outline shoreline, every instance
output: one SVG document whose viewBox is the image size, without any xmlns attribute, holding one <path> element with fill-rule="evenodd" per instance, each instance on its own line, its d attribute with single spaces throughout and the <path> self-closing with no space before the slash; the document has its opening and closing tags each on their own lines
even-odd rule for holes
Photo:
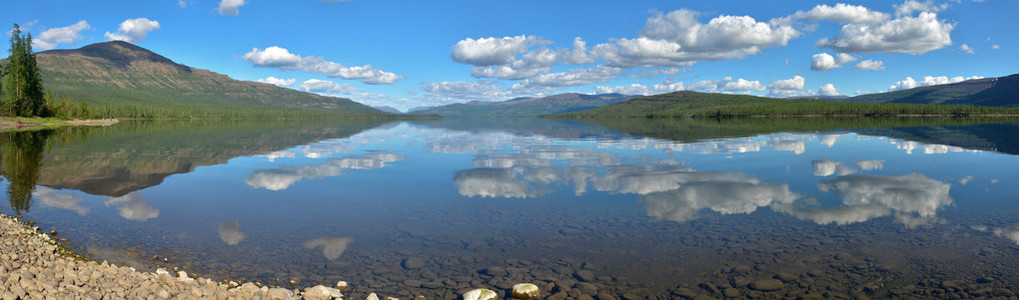
<svg viewBox="0 0 1019 300">
<path fill-rule="evenodd" d="M 0 120 L 0 129 L 19 129 L 52 126 L 110 126 L 119 123 L 119 119 L 94 119 L 80 120 L 76 119 L 59 122 L 34 122 L 30 120 L 26 121 L 20 120 L 7 120 L 9 119 Z"/>
<path fill-rule="evenodd" d="M 62 245 L 38 228 L 17 218 L 0 213 L 0 282 L 5 283 L 0 288 L 0 299 L 38 299 L 54 297 L 60 299 L 114 298 L 149 299 L 188 298 L 223 299 L 343 299 L 342 291 L 348 287 L 342 280 L 333 287 L 319 285 L 302 289 L 290 289 L 247 282 L 242 284 L 232 281 L 225 283 L 188 274 L 182 270 L 175 273 L 159 268 L 154 273 L 138 271 L 132 268 L 86 259 Z"/>
</svg>

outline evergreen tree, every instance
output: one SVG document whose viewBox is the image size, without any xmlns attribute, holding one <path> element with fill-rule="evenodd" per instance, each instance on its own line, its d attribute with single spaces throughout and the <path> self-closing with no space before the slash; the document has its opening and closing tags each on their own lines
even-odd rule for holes
<svg viewBox="0 0 1019 300">
<path fill-rule="evenodd" d="M 3 103 L 4 107 L 9 109 L 15 116 L 37 116 L 43 113 L 45 105 L 45 101 L 41 73 L 32 50 L 32 38 L 31 33 L 22 36 L 19 25 L 15 24 L 11 34 L 8 64 L 5 70 L 3 87 L 7 98 Z"/>
</svg>

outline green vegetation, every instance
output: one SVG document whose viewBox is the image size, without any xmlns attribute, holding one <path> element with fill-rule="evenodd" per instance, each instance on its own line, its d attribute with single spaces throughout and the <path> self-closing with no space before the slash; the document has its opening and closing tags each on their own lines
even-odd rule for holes
<svg viewBox="0 0 1019 300">
<path fill-rule="evenodd" d="M 522 98 L 499 102 L 487 102 L 477 101 L 447 105 L 414 112 L 410 114 L 431 114 L 454 117 L 511 117 L 534 116 L 545 114 L 561 113 L 579 111 L 600 107 L 613 103 L 631 98 L 632 96 L 617 94 L 588 95 L 573 93 L 567 93 L 538 98 Z"/>
<path fill-rule="evenodd" d="M 19 25 L 14 24 L 14 28 L 11 32 L 9 56 L 0 73 L 3 77 L 4 86 L 3 92 L 4 96 L 0 102 L 0 115 L 29 116 L 43 116 L 46 112 L 43 91 L 43 83 L 39 68 L 32 50 L 32 38 L 31 33 L 22 36 Z"/>
<path fill-rule="evenodd" d="M 811 132 L 845 130 L 859 131 L 860 129 L 871 130 L 894 128 L 933 128 L 953 126 L 1012 124 L 1019 122 L 1019 117 L 989 118 L 972 117 L 968 118 L 953 118 L 949 117 L 933 118 L 902 118 L 892 117 L 860 118 L 851 117 L 847 118 L 741 118 L 719 119 L 708 118 L 642 119 L 582 119 L 583 123 L 588 123 L 631 135 L 684 142 L 693 142 L 708 139 L 744 137 L 781 132 Z"/>
<path fill-rule="evenodd" d="M 682 91 L 673 93 L 637 98 L 586 111 L 545 116 L 557 118 L 723 118 L 746 117 L 806 117 L 810 116 L 877 117 L 912 116 L 1019 116 L 1019 108 L 1011 108 L 959 105 L 898 104 L 888 103 L 864 103 L 837 101 L 790 99 L 778 99 L 744 95 L 733 95 Z"/>
<path fill-rule="evenodd" d="M 881 103 L 913 103 L 936 104 L 950 104 L 996 106 L 1019 106 L 1019 74 L 1004 77 L 970 80 L 957 83 L 922 87 L 884 93 L 872 94 L 857 96 L 846 100 L 854 102 Z"/>
<path fill-rule="evenodd" d="M 31 55 L 37 62 L 37 77 L 41 86 L 44 81 L 45 93 L 40 91 L 39 95 L 45 104 L 42 111 L 33 115 L 72 119 L 120 118 L 125 119 L 390 119 L 428 118 L 434 116 L 403 116 L 386 113 L 348 99 L 322 96 L 255 82 L 235 80 L 225 75 L 181 65 L 148 50 L 125 42 L 115 41 L 90 45 L 75 50 L 50 50 Z M 0 63 L 12 66 L 19 60 L 13 55 Z M 11 116 L 15 110 L 11 109 L 7 115 L 0 112 L 0 116 Z M 31 45 L 30 35 L 23 44 Z M 11 84 L 4 82 L 5 87 L 9 88 Z"/>
</svg>

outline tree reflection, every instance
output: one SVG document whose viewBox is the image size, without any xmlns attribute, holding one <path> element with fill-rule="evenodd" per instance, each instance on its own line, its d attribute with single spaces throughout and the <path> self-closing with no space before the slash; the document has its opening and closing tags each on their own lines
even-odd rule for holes
<svg viewBox="0 0 1019 300">
<path fill-rule="evenodd" d="M 0 174 L 9 181 L 8 192 L 10 206 L 16 213 L 29 212 L 32 194 L 40 175 L 40 171 L 48 139 L 54 134 L 54 130 L 29 131 L 0 133 L 0 155 L 2 155 L 0 170 Z"/>
</svg>

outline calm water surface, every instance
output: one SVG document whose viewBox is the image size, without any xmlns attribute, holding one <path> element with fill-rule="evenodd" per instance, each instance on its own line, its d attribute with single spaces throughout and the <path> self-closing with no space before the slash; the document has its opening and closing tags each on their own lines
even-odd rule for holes
<svg viewBox="0 0 1019 300">
<path fill-rule="evenodd" d="M 812 131 L 721 128 L 620 125 L 613 130 L 582 123 L 524 119 L 487 121 L 357 122 L 125 122 L 110 128 L 84 128 L 1 134 L 2 173 L 9 202 L 0 211 L 24 216 L 96 258 L 147 269 L 159 266 L 177 267 L 204 276 L 299 287 L 350 281 L 354 298 L 372 292 L 395 297 L 455 298 L 469 288 L 486 287 L 502 291 L 519 282 L 538 283 L 549 295 L 662 298 L 698 295 L 754 297 L 955 297 L 1010 296 L 1019 291 L 1019 159 L 1016 155 L 1018 125 L 933 126 Z"/>
</svg>

